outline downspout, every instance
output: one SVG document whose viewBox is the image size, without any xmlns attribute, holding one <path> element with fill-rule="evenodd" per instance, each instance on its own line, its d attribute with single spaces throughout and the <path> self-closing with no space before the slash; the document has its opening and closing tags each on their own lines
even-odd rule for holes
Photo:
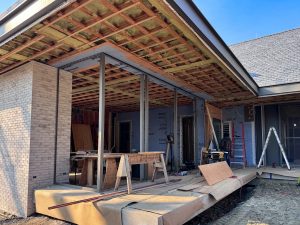
<svg viewBox="0 0 300 225">
<path fill-rule="evenodd" d="M 53 184 L 56 184 L 57 182 L 56 178 L 57 172 L 57 168 L 56 170 L 57 164 L 57 160 L 58 136 L 58 124 L 59 106 L 59 97 L 60 87 L 59 89 L 60 83 L 60 70 L 58 67 L 57 72 L 56 93 L 56 106 L 55 123 L 55 138 L 54 155 L 54 171 L 53 180 Z"/>
</svg>

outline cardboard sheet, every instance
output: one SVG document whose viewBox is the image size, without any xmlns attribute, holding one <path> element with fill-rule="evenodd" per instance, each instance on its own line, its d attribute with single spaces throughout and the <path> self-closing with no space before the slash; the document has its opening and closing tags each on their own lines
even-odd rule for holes
<svg viewBox="0 0 300 225">
<path fill-rule="evenodd" d="M 235 171 L 234 176 L 236 176 L 235 178 L 231 178 L 231 177 L 224 180 L 213 185 L 206 185 L 197 189 L 195 189 L 192 191 L 202 193 L 209 194 L 215 198 L 218 201 L 224 198 L 233 192 L 237 190 L 252 180 L 256 177 L 256 175 L 255 171 L 250 172 L 246 172 L 243 170 L 237 170 L 239 171 Z"/>
<path fill-rule="evenodd" d="M 184 223 L 191 218 L 194 212 L 199 210 L 204 207 L 203 203 L 201 201 L 201 197 L 197 196 L 198 197 L 191 196 L 161 195 L 163 196 L 158 196 L 142 202 L 129 206 L 130 208 L 157 214 L 162 215 L 164 225 L 180 225 Z"/>
<path fill-rule="evenodd" d="M 94 206 L 92 202 L 82 203 L 60 208 L 58 209 L 49 210 L 48 207 L 64 203 L 66 203 L 83 199 L 99 196 L 99 194 L 85 190 L 81 189 L 76 189 L 58 185 L 55 186 L 35 191 L 36 211 L 38 213 L 77 224 L 82 225 L 109 225 L 106 220 L 97 210 Z"/>
<path fill-rule="evenodd" d="M 199 168 L 201 172 L 208 184 L 209 185 L 213 185 L 225 179 L 233 176 L 233 173 L 231 169 L 228 165 L 227 162 L 223 161 L 224 162 L 212 163 L 213 164 L 200 165 Z"/>
<path fill-rule="evenodd" d="M 191 184 L 183 186 L 178 188 L 178 190 L 183 191 L 190 191 L 194 189 L 199 188 L 201 186 L 203 186 L 199 183 L 195 184 Z"/>
<path fill-rule="evenodd" d="M 122 198 L 114 198 L 109 200 L 103 201 L 99 201 L 94 203 L 94 204 L 97 209 L 106 220 L 108 225 L 122 225 L 122 217 L 121 210 L 130 204 L 134 202 L 133 201 L 128 199 Z"/>
<path fill-rule="evenodd" d="M 216 184 L 209 186 L 204 186 L 198 189 L 193 190 L 196 192 L 198 192 L 212 195 L 217 201 L 218 201 L 224 198 L 233 192 L 238 189 L 242 186 L 240 181 L 238 179 L 234 178 L 228 178 Z"/>
</svg>

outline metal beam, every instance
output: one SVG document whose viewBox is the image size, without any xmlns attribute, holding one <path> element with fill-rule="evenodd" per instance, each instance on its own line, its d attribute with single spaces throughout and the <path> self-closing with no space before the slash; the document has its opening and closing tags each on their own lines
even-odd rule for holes
<svg viewBox="0 0 300 225">
<path fill-rule="evenodd" d="M 56 89 L 56 109 L 55 126 L 55 135 L 54 158 L 54 167 L 53 180 L 53 184 L 56 184 L 57 182 L 56 178 L 57 172 L 57 159 L 58 141 L 58 126 L 59 108 L 59 103 L 60 85 L 60 69 L 57 69 L 57 75 L 56 80 L 57 78 Z"/>
<path fill-rule="evenodd" d="M 194 137 L 194 157 L 195 163 L 196 165 L 199 163 L 197 162 L 200 157 L 199 158 L 200 154 L 198 157 L 198 113 L 199 115 L 197 104 L 197 98 L 195 98 L 197 97 L 193 98 L 193 113 L 194 125 L 193 129 Z"/>
<path fill-rule="evenodd" d="M 259 97 L 265 97 L 278 96 L 282 95 L 295 94 L 300 93 L 300 82 L 296 82 L 298 83 L 292 83 L 269 86 L 261 87 L 259 89 Z"/>
<path fill-rule="evenodd" d="M 145 152 L 145 75 L 144 74 L 140 76 L 140 152 Z M 141 165 L 140 168 L 140 179 L 143 180 L 144 178 L 145 173 L 144 170 L 144 166 Z"/>
<path fill-rule="evenodd" d="M 148 75 L 145 75 L 145 104 L 144 108 L 145 110 L 145 145 L 144 149 L 146 153 L 147 152 L 149 151 L 149 80 Z"/>
<path fill-rule="evenodd" d="M 174 106 L 173 111 L 174 109 L 173 116 L 173 137 L 174 141 L 173 148 L 173 160 L 171 161 L 175 161 L 175 168 L 178 169 L 179 169 L 180 164 L 179 159 L 180 161 L 180 154 L 178 154 L 178 96 L 177 91 L 178 90 L 174 89 Z"/>
<path fill-rule="evenodd" d="M 262 134 L 261 132 L 262 138 L 262 152 L 265 144 L 265 116 L 264 105 L 261 105 L 261 124 Z M 263 165 L 266 165 L 266 153 L 263 159 Z"/>
<path fill-rule="evenodd" d="M 103 165 L 104 145 L 104 136 L 105 116 L 105 55 L 101 53 L 99 64 L 100 68 L 99 73 L 99 119 L 98 140 L 98 151 L 97 172 L 97 189 L 99 192 L 102 191 L 103 181 Z"/>
</svg>

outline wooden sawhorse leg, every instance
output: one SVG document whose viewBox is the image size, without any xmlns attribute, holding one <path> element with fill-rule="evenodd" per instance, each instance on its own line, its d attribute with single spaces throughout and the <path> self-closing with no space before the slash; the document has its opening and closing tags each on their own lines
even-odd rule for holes
<svg viewBox="0 0 300 225">
<path fill-rule="evenodd" d="M 152 181 L 153 183 L 156 176 L 156 173 L 159 169 L 163 171 L 166 183 L 170 183 L 169 182 L 166 166 L 163 154 L 160 154 L 160 162 L 155 162 L 154 165 L 153 175 L 152 177 Z"/>
<path fill-rule="evenodd" d="M 122 155 L 120 161 L 117 173 L 117 176 L 115 186 L 115 190 L 118 190 L 120 183 L 122 177 L 126 177 L 127 179 L 127 184 L 128 194 L 131 194 L 132 192 L 131 174 L 131 168 L 129 162 L 128 155 L 126 154 L 124 155 Z"/>
</svg>

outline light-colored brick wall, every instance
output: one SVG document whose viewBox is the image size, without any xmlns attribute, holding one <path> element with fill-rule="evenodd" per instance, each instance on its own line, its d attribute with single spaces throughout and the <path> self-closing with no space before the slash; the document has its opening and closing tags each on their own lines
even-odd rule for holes
<svg viewBox="0 0 300 225">
<path fill-rule="evenodd" d="M 33 213 L 35 208 L 34 203 L 34 189 L 44 187 L 53 184 L 54 178 L 54 166 L 56 115 L 57 93 L 57 69 L 50 66 L 35 62 L 31 62 L 25 65 L 30 68 L 26 73 L 31 74 L 31 83 L 25 82 L 28 75 L 22 73 L 24 66 L 20 68 L 21 73 L 20 77 L 21 83 L 27 83 L 27 89 L 30 90 L 29 108 L 30 112 L 28 114 L 29 121 L 28 123 L 29 131 L 26 137 L 27 147 L 25 150 L 27 158 L 24 158 L 24 167 L 26 164 L 26 170 L 19 169 L 23 172 L 23 177 L 26 182 L 22 187 L 15 185 L 15 189 L 18 191 L 25 189 L 22 193 L 22 213 L 17 211 L 13 211 L 9 208 L 2 206 L 5 204 L 0 202 L 0 208 L 8 212 L 25 217 Z M 68 182 L 70 147 L 71 108 L 72 77 L 70 73 L 64 71 L 60 71 L 60 78 L 58 118 L 58 134 L 57 157 L 56 166 L 57 170 L 56 174 L 57 182 Z M 5 93 L 10 91 L 18 93 L 22 87 L 14 87 L 16 88 L 6 90 Z M 14 106 L 18 108 L 20 105 L 24 104 L 22 94 L 20 102 L 15 102 Z M 7 130 L 10 130 L 11 119 L 7 121 Z M 15 69 L 11 76 L 5 75 L 14 81 Z M 10 138 L 14 138 L 15 131 L 11 129 Z M 3 147 L 3 152 L 1 148 L 1 153 L 6 151 L 7 147 Z M 0 106 L 0 118 L 3 113 Z M 0 76 L 0 87 L 5 84 L 1 82 Z M 20 128 L 20 132 L 25 131 Z M 3 141 L 4 145 L 8 141 Z M 7 173 L 4 170 L 4 175 Z M 13 112 L 12 117 L 15 116 Z"/>
<path fill-rule="evenodd" d="M 60 86 L 58 116 L 58 133 L 57 140 L 58 144 L 57 149 L 57 162 L 56 181 L 59 183 L 64 183 L 69 182 L 69 175 L 71 140 L 71 124 L 72 102 L 72 74 L 64 71 L 60 71 L 60 83 L 59 81 Z"/>
<path fill-rule="evenodd" d="M 32 64 L 26 64 L 26 65 L 0 76 L 0 209 L 21 216 L 26 216 L 28 189 L 28 179 L 30 143 L 31 121 L 32 87 Z"/>
</svg>

